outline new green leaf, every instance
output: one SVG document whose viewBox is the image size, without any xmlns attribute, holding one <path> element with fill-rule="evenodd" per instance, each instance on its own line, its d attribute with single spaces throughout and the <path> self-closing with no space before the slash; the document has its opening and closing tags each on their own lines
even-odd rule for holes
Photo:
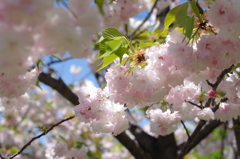
<svg viewBox="0 0 240 159">
<path fill-rule="evenodd" d="M 95 2 L 97 5 L 99 9 L 100 13 L 104 15 L 103 7 L 104 1 L 105 0 L 95 0 Z"/>
<path fill-rule="evenodd" d="M 201 22 L 202 20 L 202 19 L 200 15 L 199 10 L 197 6 L 195 1 L 191 0 L 193 1 L 190 1 L 190 4 L 193 11 L 196 15 Z"/>
<path fill-rule="evenodd" d="M 186 24 L 184 28 L 184 35 L 189 39 L 191 39 L 192 34 L 194 25 L 194 16 L 192 17 L 188 17 L 186 21 Z"/>
<path fill-rule="evenodd" d="M 176 20 L 178 24 L 182 25 L 186 19 L 187 13 L 188 3 L 186 3 L 188 2 L 184 3 L 180 5 L 179 5 L 171 10 L 170 10 L 166 16 L 164 23 L 164 28 L 166 29 Z"/>
<path fill-rule="evenodd" d="M 102 55 L 100 52 L 100 55 L 95 59 L 99 59 L 107 56 L 113 53 L 121 46 L 122 42 L 122 40 L 111 40 L 113 41 L 109 41 L 105 42 L 105 51 Z"/>
<path fill-rule="evenodd" d="M 147 42 L 140 41 L 139 46 L 140 48 L 149 47 L 155 45 L 160 45 L 160 43 L 151 41 Z"/>
<path fill-rule="evenodd" d="M 111 54 L 111 55 L 104 57 L 103 62 L 102 60 L 102 65 L 96 72 L 100 71 L 101 70 L 110 64 L 117 58 L 118 58 L 118 56 L 114 54 Z"/>
<path fill-rule="evenodd" d="M 102 34 L 104 36 L 102 37 L 111 39 L 123 36 L 121 32 L 119 32 L 116 28 L 110 27 L 105 29 L 102 31 Z"/>
</svg>

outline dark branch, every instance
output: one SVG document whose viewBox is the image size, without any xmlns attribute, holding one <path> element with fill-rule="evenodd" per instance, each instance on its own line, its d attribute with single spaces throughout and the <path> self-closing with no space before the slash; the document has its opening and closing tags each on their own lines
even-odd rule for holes
<svg viewBox="0 0 240 159">
<path fill-rule="evenodd" d="M 171 134 L 164 136 L 160 136 L 158 137 L 156 146 L 153 146 L 155 153 L 154 159 L 176 159 L 177 157 L 177 146 L 175 138 L 174 133 L 171 133 Z"/>
<path fill-rule="evenodd" d="M 197 104 L 190 101 L 184 101 L 195 106 L 201 109 L 203 108 Z"/>
<path fill-rule="evenodd" d="M 14 158 L 24 151 L 29 145 L 31 145 L 32 142 L 37 139 L 45 135 L 49 132 L 55 127 L 66 121 L 73 119 L 75 116 L 70 116 L 72 117 L 69 117 L 65 119 L 64 119 L 57 123 L 53 125 L 48 129 L 46 129 L 48 130 L 44 132 L 37 136 L 33 138 L 26 144 L 17 152 L 11 156 L 10 155 L 9 159 L 13 159 Z"/>
<path fill-rule="evenodd" d="M 231 65 L 230 67 L 222 71 L 221 73 L 217 78 L 217 79 L 214 84 L 212 84 L 208 81 L 207 81 L 210 86 L 212 87 L 213 91 L 217 91 L 216 90 L 218 86 L 221 82 L 226 74 L 230 73 L 234 65 Z"/>
<path fill-rule="evenodd" d="M 206 121 L 202 120 L 201 120 L 198 125 L 194 131 L 188 139 L 186 143 L 185 143 L 183 148 L 177 159 L 182 159 L 186 153 L 187 153 L 190 148 L 190 146 L 193 141 L 193 139 L 195 139 L 202 128 L 206 123 Z"/>
<path fill-rule="evenodd" d="M 131 132 L 135 137 L 142 149 L 146 152 L 150 154 L 154 154 L 153 146 L 156 141 L 157 140 L 153 137 L 144 132 L 144 131 L 137 126 L 135 125 L 131 125 L 129 130 L 131 131 Z"/>
<path fill-rule="evenodd" d="M 211 134 L 212 131 L 220 125 L 223 123 L 218 120 L 214 120 L 212 121 L 211 121 L 206 125 L 203 127 L 199 134 L 193 141 L 190 145 L 189 148 L 188 152 L 189 152 L 196 146 L 205 138 L 210 134 Z M 179 148 L 179 149 L 183 149 L 181 147 L 186 143 L 184 143 L 180 145 Z"/>
<path fill-rule="evenodd" d="M 151 15 L 153 11 L 157 4 L 158 0 L 156 0 L 149 13 L 145 19 L 143 21 L 135 30 L 129 37 L 133 37 L 140 28 L 141 28 Z"/>
<path fill-rule="evenodd" d="M 144 29 L 131 37 L 131 39 L 135 39 L 134 38 L 139 36 L 141 34 L 148 30 L 152 27 L 156 25 L 155 23 L 154 25 L 150 26 L 149 27 Z M 159 36 L 159 38 L 160 38 L 160 37 Z"/>
<path fill-rule="evenodd" d="M 122 133 L 116 136 L 116 137 L 120 143 L 122 143 L 130 152 L 136 159 L 147 159 L 147 158 L 144 153 L 142 149 L 138 146 L 140 145 L 136 146 L 138 144 L 131 139 L 129 137 L 125 132 L 122 132 Z"/>
<path fill-rule="evenodd" d="M 64 97 L 74 105 L 78 105 L 79 104 L 78 97 L 72 92 L 70 88 L 67 87 L 65 83 L 61 80 L 61 78 L 57 80 L 57 79 L 52 78 L 51 76 L 47 74 L 42 72 L 41 74 L 40 72 L 39 78 L 38 76 L 39 81 L 51 87 L 57 91 Z"/>
</svg>

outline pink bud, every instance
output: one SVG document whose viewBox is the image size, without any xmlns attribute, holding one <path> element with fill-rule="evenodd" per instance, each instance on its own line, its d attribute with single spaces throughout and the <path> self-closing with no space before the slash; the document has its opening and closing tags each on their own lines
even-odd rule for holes
<svg viewBox="0 0 240 159">
<path fill-rule="evenodd" d="M 212 98 L 215 98 L 216 96 L 216 92 L 212 90 L 211 90 L 207 92 L 208 96 Z"/>
</svg>

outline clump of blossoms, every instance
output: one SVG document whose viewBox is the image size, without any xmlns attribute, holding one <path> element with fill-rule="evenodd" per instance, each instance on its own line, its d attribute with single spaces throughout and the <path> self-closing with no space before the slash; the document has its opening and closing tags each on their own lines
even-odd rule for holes
<svg viewBox="0 0 240 159">
<path fill-rule="evenodd" d="M 94 132 L 103 133 L 111 133 L 111 132 L 115 135 L 119 134 L 120 133 L 128 128 L 128 122 L 126 117 L 126 113 L 123 111 L 127 108 L 123 105 L 110 101 L 104 91 L 103 91 L 99 88 L 95 88 L 91 83 L 85 86 L 84 86 L 79 90 L 78 95 L 80 104 L 75 107 L 75 113 L 81 122 L 82 121 L 91 123 L 92 128 Z"/>
<path fill-rule="evenodd" d="M 32 79 L 27 77 L 26 72 L 28 70 L 44 55 L 48 55 L 59 54 L 63 56 L 66 52 L 70 53 L 72 57 L 81 58 L 91 57 L 92 52 L 91 45 L 95 35 L 105 27 L 113 26 L 115 18 L 121 24 L 127 23 L 129 18 L 141 12 L 145 7 L 145 1 L 139 1 L 133 0 L 129 1 L 123 0 L 115 1 L 111 3 L 105 3 L 103 7 L 107 15 L 101 15 L 96 5 L 92 5 L 94 0 L 86 0 L 82 1 L 74 0 L 69 0 L 67 6 L 68 10 L 63 7 L 56 7 L 52 1 L 46 0 L 38 1 L 19 0 L 15 1 L 0 1 L 0 20 L 1 24 L 0 29 L 0 50 L 1 54 L 0 65 L 0 85 L 4 90 L 11 89 L 11 93 L 2 93 L 0 92 L 0 97 L 4 97 L 11 98 L 19 96 L 25 93 L 27 88 L 32 85 Z M 28 74 L 37 77 L 38 74 L 31 70 Z M 26 89 L 16 90 L 19 85 L 20 85 Z"/>
<path fill-rule="evenodd" d="M 171 31 L 164 44 L 150 47 L 144 51 L 144 62 L 148 63 L 145 67 L 137 66 L 132 68 L 131 64 L 127 62 L 121 64 L 117 61 L 108 69 L 105 76 L 107 83 L 106 87 L 102 90 L 98 88 L 85 88 L 84 92 L 85 96 L 79 95 L 79 101 L 81 104 L 76 107 L 75 111 L 76 115 L 80 117 L 80 120 L 91 122 L 95 132 L 111 131 L 116 135 L 127 128 L 124 113 L 125 108 L 124 103 L 127 108 L 132 108 L 137 105 L 141 107 L 149 106 L 147 114 L 151 122 L 150 128 L 152 133 L 156 135 L 166 135 L 174 132 L 181 121 L 192 120 L 196 118 L 208 121 L 215 118 L 224 122 L 240 115 L 239 88 L 238 76 L 239 72 L 237 69 L 230 70 L 228 75 L 223 77 L 216 89 L 214 85 L 223 70 L 239 63 L 240 55 L 239 48 L 240 40 L 239 38 L 240 34 L 239 29 L 240 23 L 239 19 L 240 15 L 239 9 L 240 1 L 228 0 L 230 1 L 218 0 L 210 4 L 210 9 L 203 14 L 205 21 L 197 31 L 198 35 L 190 43 L 185 36 L 176 30 Z M 94 123 L 104 125 L 98 127 Z M 108 128 L 106 123 L 111 123 Z M 110 113 L 110 119 L 106 114 Z M 105 115 L 101 114 L 104 111 Z M 102 129 L 104 127 L 109 129 Z"/>
</svg>

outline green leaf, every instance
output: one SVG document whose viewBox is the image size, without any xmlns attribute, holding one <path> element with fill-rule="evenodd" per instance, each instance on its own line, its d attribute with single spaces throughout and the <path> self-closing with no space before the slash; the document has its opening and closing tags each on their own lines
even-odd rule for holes
<svg viewBox="0 0 240 159">
<path fill-rule="evenodd" d="M 149 40 L 149 37 L 144 35 L 140 36 L 142 35 L 135 37 L 132 39 L 145 40 Z"/>
<path fill-rule="evenodd" d="M 129 57 L 125 57 L 121 60 L 120 65 L 122 65 L 126 62 L 128 61 Z"/>
<path fill-rule="evenodd" d="M 174 8 L 168 12 L 165 18 L 164 23 L 164 28 L 167 29 L 175 20 L 175 15 L 177 8 L 176 7 Z"/>
<path fill-rule="evenodd" d="M 56 54 L 54 54 L 50 55 L 62 61 L 62 59 Z"/>
<path fill-rule="evenodd" d="M 48 107 L 47 108 L 52 106 L 53 102 L 51 101 L 49 102 L 44 103 L 44 107 Z"/>
<path fill-rule="evenodd" d="M 104 42 L 102 41 L 106 39 L 102 36 L 101 36 L 99 40 L 91 45 L 97 45 L 102 42 Z"/>
<path fill-rule="evenodd" d="M 19 148 L 17 147 L 11 147 L 10 150 L 10 154 L 14 154 L 19 151 Z"/>
<path fill-rule="evenodd" d="M 66 143 L 68 143 L 68 141 L 61 135 L 58 136 Z"/>
<path fill-rule="evenodd" d="M 102 31 L 102 34 L 105 39 L 106 38 L 112 39 L 118 37 L 122 37 L 123 36 L 121 32 L 119 32 L 116 28 L 110 27 L 105 29 Z"/>
<path fill-rule="evenodd" d="M 105 0 L 95 0 L 95 2 L 97 5 L 101 14 L 104 15 L 103 7 L 104 1 Z"/>
<path fill-rule="evenodd" d="M 160 24 L 160 20 L 157 20 L 157 22 L 154 27 L 152 32 L 153 32 L 159 28 Z"/>
<path fill-rule="evenodd" d="M 233 66 L 233 67 L 231 71 L 231 72 L 236 70 L 236 69 L 240 67 L 240 63 L 236 64 L 238 65 Z"/>
<path fill-rule="evenodd" d="M 115 144 L 112 148 L 114 152 L 116 152 L 120 151 L 123 147 L 121 143 L 116 143 L 118 144 Z"/>
<path fill-rule="evenodd" d="M 105 43 L 101 43 L 99 44 L 99 48 L 100 52 L 99 50 L 99 55 L 103 55 L 106 51 L 107 49 L 107 45 Z"/>
<path fill-rule="evenodd" d="M 124 44 L 122 44 L 115 52 L 114 50 L 114 54 L 118 56 L 120 59 L 120 63 L 121 63 L 123 55 L 126 53 L 127 53 L 128 49 L 128 45 Z"/>
<path fill-rule="evenodd" d="M 165 19 L 164 24 L 164 28 L 166 29 L 176 20 L 178 24 L 182 25 L 185 22 L 187 14 L 188 3 L 186 3 L 188 2 L 184 3 L 180 5 L 179 5 L 168 12 Z"/>
<path fill-rule="evenodd" d="M 192 0 L 191 2 L 190 0 L 190 4 L 193 11 L 201 22 L 202 22 L 202 19 L 200 15 L 199 10 L 197 6 L 196 1 Z"/>
<path fill-rule="evenodd" d="M 84 145 L 86 145 L 82 142 L 77 141 L 76 144 L 75 148 L 80 149 L 81 149 L 82 146 Z"/>
<path fill-rule="evenodd" d="M 184 27 L 184 32 L 183 32 L 185 36 L 189 39 L 191 39 L 192 34 L 194 25 L 194 16 L 190 17 L 188 17 L 185 24 L 186 24 Z"/>
<path fill-rule="evenodd" d="M 111 55 L 104 57 L 103 62 L 102 60 L 102 65 L 96 72 L 100 71 L 101 70 L 110 64 L 117 58 L 118 58 L 118 56 L 114 54 L 111 54 Z"/>
<path fill-rule="evenodd" d="M 36 83 L 35 85 L 42 90 L 42 87 L 41 89 L 39 78 L 38 80 L 37 78 Z"/>
<path fill-rule="evenodd" d="M 226 93 L 224 92 L 219 92 L 218 94 L 220 97 L 221 98 L 225 97 Z"/>
<path fill-rule="evenodd" d="M 56 3 L 59 3 L 63 0 L 56 0 Z"/>
<path fill-rule="evenodd" d="M 155 45 L 161 45 L 157 42 L 150 41 L 148 42 L 140 41 L 139 46 L 140 48 L 149 47 Z"/>
<path fill-rule="evenodd" d="M 121 46 L 122 42 L 122 40 L 111 40 L 113 41 L 109 41 L 105 42 L 105 46 L 104 47 L 105 51 L 106 52 L 102 53 L 104 50 L 101 50 L 100 48 L 100 53 L 98 57 L 95 59 L 99 59 L 107 56 L 111 54 L 115 51 Z"/>
<path fill-rule="evenodd" d="M 39 60 L 36 62 L 36 66 L 39 71 L 40 67 L 40 64 L 44 66 L 46 65 L 41 61 L 43 60 Z"/>
<path fill-rule="evenodd" d="M 175 13 L 176 19 L 176 21 L 179 25 L 184 26 L 186 25 L 185 21 L 186 23 L 187 14 L 188 4 L 187 2 L 182 4 L 178 6 L 177 5 L 176 15 Z"/>
</svg>

